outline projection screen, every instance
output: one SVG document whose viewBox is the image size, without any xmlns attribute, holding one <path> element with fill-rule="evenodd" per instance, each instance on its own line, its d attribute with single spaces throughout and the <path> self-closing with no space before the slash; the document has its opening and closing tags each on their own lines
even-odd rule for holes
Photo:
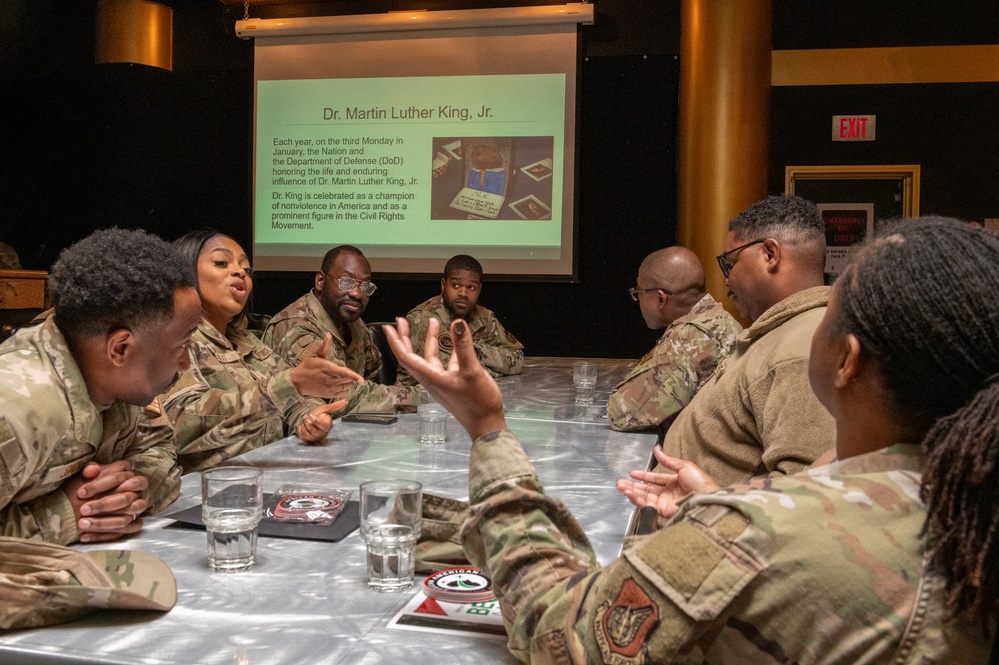
<svg viewBox="0 0 999 665">
<path fill-rule="evenodd" d="M 592 23 L 592 6 L 575 4 L 540 7 L 238 21 L 237 35 L 255 39 L 255 89 L 253 171 L 254 269 L 276 271 L 313 271 L 328 248 L 345 243 L 361 247 L 376 273 L 439 273 L 446 258 L 463 252 L 478 257 L 487 273 L 558 278 L 573 277 L 578 23 Z"/>
</svg>

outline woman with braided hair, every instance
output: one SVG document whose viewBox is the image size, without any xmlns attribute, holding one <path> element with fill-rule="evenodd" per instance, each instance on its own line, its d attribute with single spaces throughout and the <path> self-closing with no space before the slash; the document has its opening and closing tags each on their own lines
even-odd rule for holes
<svg viewBox="0 0 999 665">
<path fill-rule="evenodd" d="M 385 332 L 398 359 L 465 426 L 473 440 L 469 473 L 470 514 L 462 529 L 462 544 L 470 562 L 488 572 L 503 610 L 511 652 L 522 661 L 540 663 L 812 663 L 971 664 L 987 662 L 997 620 L 999 564 L 999 235 L 952 219 L 928 218 L 895 222 L 864 247 L 834 285 L 827 312 L 813 339 L 809 375 L 814 392 L 836 420 L 836 461 L 789 477 L 763 477 L 722 489 L 713 488 L 702 470 L 671 457 L 674 476 L 649 479 L 653 506 L 692 492 L 665 528 L 629 541 L 618 559 L 601 568 L 579 525 L 561 502 L 545 494 L 534 467 L 506 426 L 499 389 L 477 362 L 467 326 L 460 320 L 451 324 L 454 354 L 445 369 L 436 355 L 437 321 L 430 324 L 425 358 L 413 352 L 405 319 Z"/>
<path fill-rule="evenodd" d="M 973 616 L 984 625 L 995 624 L 999 602 L 999 301 L 999 235 L 951 219 L 926 217 L 916 221 L 898 221 L 862 252 L 836 285 L 827 317 L 813 337 L 810 377 L 812 388 L 837 420 L 837 453 L 840 460 L 902 441 L 921 442 L 921 454 L 925 456 L 919 493 L 928 513 L 921 532 L 928 538 L 929 568 L 944 579 L 948 614 Z M 843 396 L 838 382 L 852 378 L 854 365 L 872 364 L 866 395 Z"/>
</svg>

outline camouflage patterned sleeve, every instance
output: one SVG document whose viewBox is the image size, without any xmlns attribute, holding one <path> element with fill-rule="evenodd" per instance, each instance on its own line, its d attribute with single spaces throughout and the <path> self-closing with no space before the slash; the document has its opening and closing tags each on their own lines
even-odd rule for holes
<svg viewBox="0 0 999 665">
<path fill-rule="evenodd" d="M 300 318 L 286 318 L 269 323 L 262 337 L 261 341 L 272 349 L 290 365 L 298 365 L 305 358 L 321 346 L 324 334 L 316 328 L 308 324 L 306 319 Z M 328 358 L 334 362 L 343 365 L 343 358 Z M 335 349 L 335 344 L 331 350 Z"/>
<path fill-rule="evenodd" d="M 147 478 L 149 484 L 144 496 L 148 503 L 147 513 L 154 514 L 173 503 L 179 495 L 181 483 L 181 468 L 177 461 L 177 451 L 172 429 L 167 419 L 160 410 L 158 402 L 155 400 L 141 415 L 128 439 L 129 443 L 122 454 L 122 458 L 130 460 L 134 470 Z M 165 427 L 143 427 L 145 422 L 162 423 Z"/>
<path fill-rule="evenodd" d="M 375 381 L 382 366 L 382 359 L 381 352 L 371 336 L 371 331 L 364 327 L 363 332 L 364 336 L 363 353 L 365 360 L 365 365 L 363 371 L 359 373 L 368 381 Z"/>
<path fill-rule="evenodd" d="M 356 405 L 352 407 L 351 411 L 361 413 L 413 413 L 416 409 L 416 398 L 417 390 L 416 386 L 382 385 L 369 380 L 355 386 L 352 396 L 357 396 Z"/>
<path fill-rule="evenodd" d="M 410 330 L 409 334 L 413 349 L 419 355 L 423 355 L 424 342 L 430 319 L 433 315 L 429 311 L 421 309 L 414 309 L 407 314 L 406 318 L 408 322 Z M 400 364 L 397 370 L 397 376 L 395 385 L 409 387 L 414 386 L 418 383 L 406 369 Z"/>
<path fill-rule="evenodd" d="M 697 388 L 697 374 L 693 371 L 691 358 L 683 348 L 673 349 L 666 345 L 658 345 L 652 353 L 638 362 L 625 379 L 615 387 L 608 398 L 607 413 L 610 426 L 616 430 L 629 431 L 658 426 L 678 413 L 693 397 Z"/>
<path fill-rule="evenodd" d="M 736 511 L 716 511 L 709 523 L 680 521 L 651 536 L 632 539 L 628 553 L 601 569 L 579 525 L 560 502 L 545 496 L 530 462 L 511 433 L 505 432 L 485 436 L 474 443 L 470 465 L 470 514 L 462 533 L 462 544 L 471 562 L 489 572 L 503 611 L 511 654 L 527 663 L 643 663 L 653 653 L 657 662 L 666 662 L 723 626 L 731 603 L 762 569 L 752 554 L 741 551 L 735 543 L 748 525 L 748 519 Z"/>
<path fill-rule="evenodd" d="M 56 483 L 50 483 L 56 487 L 47 493 L 27 500 L 18 501 L 14 499 L 30 482 L 33 447 L 24 445 L 4 419 L 0 418 L 0 535 L 21 538 L 40 538 L 48 542 L 64 545 L 77 541 L 79 534 L 76 527 L 75 515 L 70 502 Z"/>
<path fill-rule="evenodd" d="M 749 387 L 749 397 L 759 433 L 759 440 L 763 442 L 762 463 L 768 475 L 788 475 L 796 473 L 808 466 L 819 456 L 835 446 L 835 421 L 814 395 L 808 382 L 807 358 L 787 361 L 779 364 Z"/>
<path fill-rule="evenodd" d="M 296 427 L 307 412 L 324 403 L 318 399 L 301 397 L 290 380 L 290 368 L 281 361 L 281 369 L 260 378 L 237 362 L 219 372 L 217 367 L 199 368 L 196 350 L 192 344 L 192 364 L 169 393 L 159 398 L 161 405 L 173 428 L 178 450 L 178 459 L 186 472 L 213 467 L 230 458 L 282 438 Z M 204 376 L 207 370 L 214 370 L 231 384 L 217 388 Z M 206 354 L 204 361 L 210 363 L 210 354 Z"/>
<path fill-rule="evenodd" d="M 524 359 L 523 346 L 510 332 L 505 329 L 496 317 L 492 315 L 491 320 L 481 335 L 477 334 L 472 337 L 476 352 L 481 364 L 495 375 L 513 375 L 521 372 Z"/>
</svg>

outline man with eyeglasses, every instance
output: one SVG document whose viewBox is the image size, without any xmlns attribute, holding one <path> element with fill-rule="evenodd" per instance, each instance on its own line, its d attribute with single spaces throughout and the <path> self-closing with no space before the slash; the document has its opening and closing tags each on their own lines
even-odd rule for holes
<svg viewBox="0 0 999 665">
<path fill-rule="evenodd" d="M 663 449 L 669 455 L 696 463 L 722 487 L 755 476 L 796 474 L 834 446 L 835 426 L 831 415 L 822 407 L 809 386 L 808 367 L 812 334 L 824 315 L 830 288 L 824 285 L 825 233 L 823 222 L 814 204 L 795 196 L 771 196 L 750 206 L 730 222 L 724 253 L 718 257 L 733 303 L 753 324 L 740 335 L 730 356 L 723 361 L 686 408 L 681 411 L 664 436 Z"/>
<path fill-rule="evenodd" d="M 666 328 L 655 347 L 642 357 L 626 377 L 613 390 L 608 400 L 607 415 L 612 429 L 631 431 L 656 427 L 668 422 L 689 403 L 700 387 L 711 375 L 720 361 L 727 357 L 743 327 L 706 291 L 704 269 L 695 253 L 683 247 L 673 246 L 648 254 L 639 267 L 636 287 L 629 289 L 632 299 L 638 302 L 643 317 L 650 330 Z"/>
<path fill-rule="evenodd" d="M 413 348 L 419 353 L 423 352 L 424 340 L 431 318 L 437 318 L 441 323 L 441 332 L 438 339 L 440 360 L 446 365 L 451 355 L 453 347 L 449 332 L 451 320 L 462 319 L 468 322 L 476 352 L 482 366 L 493 376 L 520 374 L 524 357 L 522 344 L 502 326 L 494 313 L 478 304 L 482 284 L 483 272 L 481 264 L 473 257 L 466 255 L 455 255 L 446 263 L 441 281 L 441 294 L 421 303 L 407 314 Z M 413 386 L 416 382 L 405 368 L 400 365 L 396 385 Z"/>
<path fill-rule="evenodd" d="M 377 412 L 412 411 L 415 407 L 415 390 L 381 385 L 375 382 L 382 362 L 380 353 L 361 318 L 376 287 L 372 281 L 370 265 L 359 248 L 349 245 L 340 245 L 328 251 L 315 278 L 315 288 L 272 317 L 261 339 L 292 365 L 297 365 L 321 346 L 327 332 L 332 334 L 333 342 L 326 355 L 328 360 L 352 370 L 365 377 L 365 382 L 358 384 L 352 389 L 361 396 L 353 411 L 370 413 Z"/>
</svg>

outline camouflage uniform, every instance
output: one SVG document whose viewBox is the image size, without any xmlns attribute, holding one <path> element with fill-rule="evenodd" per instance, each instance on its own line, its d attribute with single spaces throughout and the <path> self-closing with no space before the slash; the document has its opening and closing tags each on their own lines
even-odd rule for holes
<svg viewBox="0 0 999 665">
<path fill-rule="evenodd" d="M 476 353 L 481 365 L 494 377 L 521 373 L 524 357 L 522 344 L 500 324 L 493 312 L 477 304 L 467 319 Z M 438 295 L 417 306 L 406 316 L 410 329 L 410 337 L 414 351 L 422 356 L 429 320 L 434 316 L 442 323 L 439 339 L 439 358 L 446 367 L 451 355 L 453 346 L 449 331 L 452 318 L 443 301 L 442 296 Z M 416 385 L 414 378 L 400 364 L 396 385 Z"/>
<path fill-rule="evenodd" d="M 960 617 L 947 621 L 941 578 L 925 569 L 927 540 L 920 532 L 927 513 L 917 494 L 924 460 L 916 445 L 901 445 L 789 477 L 762 478 L 712 494 L 693 496 L 664 530 L 630 539 L 622 556 L 604 568 L 599 567 L 583 531 L 561 503 L 545 495 L 528 458 L 509 431 L 482 436 L 473 446 L 470 464 L 471 515 L 461 535 L 470 560 L 489 573 L 500 600 L 513 656 L 531 663 L 671 663 L 776 665 L 786 663 L 986 663 L 987 641 L 980 626 Z"/>
<path fill-rule="evenodd" d="M 349 324 L 350 344 L 346 343 L 343 335 L 314 293 L 310 291 L 273 317 L 265 329 L 262 341 L 277 352 L 285 361 L 295 366 L 321 346 L 326 333 L 332 333 L 332 343 L 325 357 L 332 362 L 348 368 L 363 376 L 367 381 L 352 388 L 352 396 L 359 398 L 355 410 L 361 412 L 385 412 L 402 411 L 411 412 L 415 410 L 415 391 L 409 388 L 379 385 L 375 381 L 381 365 L 381 354 L 371 337 L 363 320 L 359 319 Z"/>
<path fill-rule="evenodd" d="M 721 487 L 759 475 L 795 474 L 834 446 L 835 426 L 833 419 L 811 391 L 808 376 L 808 363 L 812 334 L 824 315 L 830 287 L 815 287 L 794 294 L 766 310 L 739 338 L 729 357 L 724 359 L 693 399 L 676 417 L 665 434 L 663 448 L 668 454 L 694 462 L 708 472 Z"/>
<path fill-rule="evenodd" d="M 639 361 L 623 381 L 614 388 L 608 400 L 607 413 L 612 429 L 627 431 L 658 426 L 669 420 L 689 402 L 700 387 L 711 375 L 719 362 L 729 354 L 743 327 L 707 293 L 688 313 L 672 322 L 666 329 L 654 348 Z"/>
<path fill-rule="evenodd" d="M 190 344 L 191 366 L 173 387 L 158 399 L 169 424 L 160 427 L 172 427 L 178 450 L 178 459 L 185 473 L 214 467 L 231 458 L 282 438 L 295 431 L 305 414 L 324 403 L 321 399 L 301 397 L 291 382 L 290 366 L 246 329 L 244 317 L 228 327 L 227 336 L 223 336 L 203 318 Z"/>
<path fill-rule="evenodd" d="M 176 465 L 176 451 L 169 437 L 156 438 L 136 435 L 141 409 L 117 400 L 105 409 L 92 401 L 79 368 L 53 318 L 40 325 L 18 331 L 0 347 L 0 531 L 0 535 L 27 538 L 40 538 L 51 543 L 68 544 L 79 538 L 74 510 L 60 487 L 92 461 L 104 465 L 120 460 L 131 460 L 134 470 L 149 478 L 149 486 L 143 495 L 152 513 L 170 504 L 180 493 L 180 469 Z"/>
</svg>

